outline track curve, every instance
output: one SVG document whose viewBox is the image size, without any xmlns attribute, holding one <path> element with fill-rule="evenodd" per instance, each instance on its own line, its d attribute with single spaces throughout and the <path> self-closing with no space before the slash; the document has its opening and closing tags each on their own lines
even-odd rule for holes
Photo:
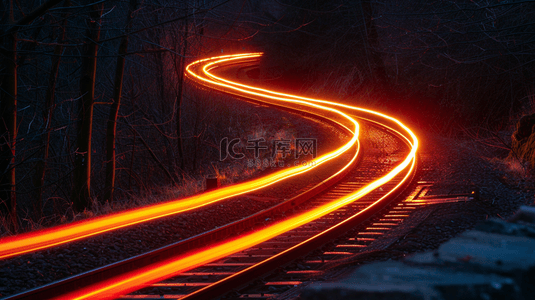
<svg viewBox="0 0 535 300">
<path fill-rule="evenodd" d="M 265 266 L 271 264 L 290 252 L 300 252 L 304 244 L 314 245 L 326 238 L 334 232 L 343 231 L 345 227 L 368 217 L 380 210 L 409 181 L 415 169 L 418 140 L 409 128 L 396 119 L 374 111 L 329 101 L 296 96 L 246 85 L 218 76 L 216 71 L 237 64 L 249 64 L 257 62 L 262 53 L 254 53 L 218 57 L 197 61 L 189 65 L 186 70 L 188 77 L 197 83 L 228 94 L 254 101 L 308 114 L 314 114 L 327 118 L 353 133 L 352 138 L 340 148 L 318 158 L 315 166 L 320 165 L 348 151 L 354 150 L 353 160 L 331 177 L 345 173 L 357 160 L 359 125 L 356 119 L 364 120 L 370 126 L 380 127 L 404 142 L 408 147 L 404 157 L 399 159 L 386 174 L 381 174 L 376 178 L 355 187 L 350 191 L 318 205 L 304 209 L 284 219 L 242 235 L 226 239 L 221 242 L 145 267 L 86 287 L 69 294 L 61 295 L 56 299 L 87 299 L 91 298 L 110 299 L 135 290 L 142 286 L 165 279 L 247 249 L 326 216 L 342 208 L 347 208 L 366 196 L 373 194 L 374 200 L 353 210 L 350 215 L 339 222 L 278 254 L 260 262 L 227 278 L 205 287 L 187 297 L 204 297 L 220 290 L 216 287 L 250 274 L 251 270 L 257 272 Z M 310 168 L 305 166 L 277 172 L 268 179 L 264 177 L 254 183 L 248 182 L 248 190 L 238 192 L 243 193 L 270 185 L 281 180 L 302 174 Z M 224 198 L 224 194 L 217 195 Z"/>
</svg>

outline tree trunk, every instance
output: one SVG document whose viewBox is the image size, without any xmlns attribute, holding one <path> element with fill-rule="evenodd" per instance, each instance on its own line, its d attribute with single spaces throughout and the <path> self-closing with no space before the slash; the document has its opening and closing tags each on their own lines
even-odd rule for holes
<svg viewBox="0 0 535 300">
<path fill-rule="evenodd" d="M 80 81 L 81 103 L 78 119 L 78 132 L 76 144 L 77 146 L 74 164 L 73 203 L 74 209 L 79 212 L 90 207 L 91 203 L 90 195 L 91 163 L 91 149 L 92 121 L 95 90 L 94 92 L 97 61 L 98 42 L 100 35 L 100 17 L 102 9 L 102 5 L 94 4 L 91 9 L 90 18 L 87 23 L 87 39 L 85 45 L 84 57 L 82 59 L 82 68 Z"/>
<path fill-rule="evenodd" d="M 183 94 L 184 77 L 185 67 L 185 55 L 186 57 L 188 42 L 187 44 L 188 32 L 188 21 L 185 17 L 184 23 L 184 27 L 183 44 L 182 51 L 180 59 L 180 69 L 176 72 L 178 77 L 178 85 L 177 102 L 176 125 L 177 142 L 177 146 L 180 162 L 180 169 L 184 171 L 184 161 L 182 141 L 181 128 L 181 109 Z M 187 11 L 186 14 L 187 17 Z"/>
<path fill-rule="evenodd" d="M 123 83 L 125 60 L 125 56 L 127 52 L 128 44 L 128 35 L 133 13 L 137 8 L 137 0 L 130 0 L 130 4 L 125 26 L 125 34 L 120 43 L 118 53 L 115 77 L 113 97 L 113 102 L 110 109 L 106 134 L 106 170 L 105 191 L 104 200 L 109 202 L 113 201 L 113 197 L 115 186 L 116 158 L 116 123 L 120 106 Z"/>
<path fill-rule="evenodd" d="M 158 124 L 154 124 L 157 130 L 161 132 L 163 136 L 163 148 L 161 146 L 162 154 L 168 157 L 167 165 L 176 162 L 174 149 L 171 143 L 167 137 L 168 125 L 166 121 L 167 117 L 168 107 L 169 104 L 166 98 L 166 87 L 165 85 L 166 81 L 164 77 L 165 73 L 164 63 L 165 59 L 165 52 L 161 51 L 156 52 L 157 61 L 156 62 L 158 75 L 156 80 L 158 88 L 159 98 L 159 107 L 160 105 L 159 113 L 153 115 L 155 116 L 147 119 L 150 120 L 154 120 L 154 123 L 160 123 Z M 157 50 L 162 50 L 162 40 L 160 33 L 155 35 L 156 49 Z M 159 20 L 156 16 L 154 20 Z"/>
<path fill-rule="evenodd" d="M 136 149 L 137 131 L 133 129 L 132 128 L 133 136 L 132 142 L 131 157 L 129 169 L 129 174 L 128 189 L 131 193 L 132 190 L 133 166 L 135 158 Z M 133 112 L 132 114 L 133 120 L 132 124 L 136 124 L 136 106 L 134 102 L 136 97 L 134 93 L 132 88 L 129 92 L 130 94 L 131 108 Z M 130 77 L 133 82 L 133 79 L 131 75 L 130 73 Z"/>
<path fill-rule="evenodd" d="M 16 201 L 16 190 L 15 186 L 16 182 L 15 173 L 15 151 L 17 132 L 17 51 L 17 36 L 16 31 L 5 35 L 4 42 L 5 47 L 1 53 L 3 64 L 6 73 L 2 80 L 2 85 L 0 90 L 1 100 L 0 108 L 1 116 L 0 126 L 1 130 L 0 151 L 1 156 L 0 163 L 0 195 L 2 212 L 11 222 L 11 228 L 15 233 L 18 229 Z"/>
<path fill-rule="evenodd" d="M 25 15 L 17 22 L 14 21 L 13 7 L 14 5 L 13 1 L 9 1 L 9 17 L 6 23 L 13 26 L 7 28 L 2 35 L 3 46 L 0 50 L 0 61 L 5 71 L 4 75 L 0 80 L 0 184 L 0 211 L 12 221 L 11 225 L 14 232 L 18 231 L 16 192 L 15 161 L 15 150 L 17 134 L 17 33 L 20 27 L 31 23 L 36 19 L 41 16 L 50 8 L 63 0 L 49 0 L 41 5 L 31 12 Z"/>
<path fill-rule="evenodd" d="M 45 124 L 44 135 L 42 138 L 42 142 L 44 146 L 42 160 L 37 162 L 34 183 L 37 189 L 36 192 L 36 200 L 34 204 L 34 211 L 37 218 L 41 218 L 43 214 L 43 209 L 42 205 L 43 201 L 43 190 L 50 147 L 50 133 L 52 126 L 52 122 L 55 106 L 55 94 L 57 79 L 61 57 L 64 48 L 62 44 L 65 38 L 65 33 L 67 22 L 67 12 L 63 16 L 64 20 L 62 26 L 60 37 L 58 39 L 58 43 L 55 47 L 52 59 L 52 64 L 48 82 L 48 87 L 45 98 L 45 110 L 43 113 L 43 123 Z M 70 6 L 70 0 L 66 0 L 64 3 L 65 7 Z"/>
<path fill-rule="evenodd" d="M 370 51 L 368 60 L 371 60 L 373 67 L 372 71 L 380 83 L 385 87 L 387 87 L 387 78 L 384 63 L 379 52 L 377 51 L 378 45 L 378 35 L 376 27 L 373 20 L 373 9 L 371 4 L 371 0 L 366 0 L 362 1 L 361 0 L 362 6 L 363 15 L 365 19 L 365 26 L 367 41 L 367 46 Z"/>
</svg>

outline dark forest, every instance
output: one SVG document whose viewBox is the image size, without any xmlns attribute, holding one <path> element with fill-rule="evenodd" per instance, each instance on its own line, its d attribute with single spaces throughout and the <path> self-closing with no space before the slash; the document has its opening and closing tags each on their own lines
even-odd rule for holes
<svg viewBox="0 0 535 300">
<path fill-rule="evenodd" d="M 282 89 L 394 112 L 423 130 L 460 138 L 472 137 L 474 132 L 493 136 L 505 131 L 510 136 L 521 116 L 523 128 L 502 144 L 517 158 L 529 160 L 534 155 L 531 135 L 535 109 L 535 1 L 508 0 L 432 1 L 271 0 L 267 1 L 241 0 L 79 0 L 1 0 L 0 5 L 0 137 L 0 234 L 11 234 L 141 205 L 202 190 L 202 177 L 223 171 L 216 163 L 219 157 L 218 141 L 230 131 L 243 136 L 257 119 L 250 112 L 222 96 L 190 85 L 183 74 L 185 66 L 196 59 L 218 55 L 254 51 L 265 52 L 256 77 Z M 239 175 L 228 171 L 229 180 Z"/>
</svg>

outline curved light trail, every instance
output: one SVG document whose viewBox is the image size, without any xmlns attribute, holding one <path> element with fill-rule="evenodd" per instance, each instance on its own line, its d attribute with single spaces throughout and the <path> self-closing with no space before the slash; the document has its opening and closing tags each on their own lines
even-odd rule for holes
<svg viewBox="0 0 535 300">
<path fill-rule="evenodd" d="M 57 299 L 111 299 L 140 288 L 148 284 L 156 282 L 248 248 L 328 214 L 359 199 L 405 172 L 400 182 L 383 196 L 358 214 L 362 214 L 373 207 L 380 204 L 382 200 L 399 188 L 410 176 L 415 166 L 415 157 L 418 146 L 418 140 L 412 131 L 398 120 L 392 117 L 374 111 L 328 101 L 297 96 L 254 87 L 218 77 L 209 71 L 215 68 L 224 67 L 231 63 L 248 62 L 252 59 L 259 57 L 261 53 L 222 56 L 198 61 L 189 65 L 186 70 L 188 76 L 199 83 L 229 93 L 268 103 L 281 102 L 287 107 L 296 105 L 340 113 L 341 116 L 349 117 L 348 113 L 341 112 L 333 107 L 346 109 L 354 113 L 362 113 L 373 122 L 378 123 L 394 131 L 407 141 L 411 148 L 409 153 L 404 160 L 385 175 L 373 181 L 355 192 L 318 207 L 265 227 L 259 230 L 230 239 L 215 245 L 210 245 L 191 253 L 185 254 L 117 277 L 88 287 L 70 294 L 63 296 Z"/>
<path fill-rule="evenodd" d="M 130 210 L 123 212 L 38 231 L 0 239 L 0 259 L 3 259 L 85 238 L 106 232 L 144 222 L 180 213 L 205 206 L 225 199 L 257 190 L 274 184 L 280 181 L 302 174 L 338 157 L 358 145 L 359 124 L 347 114 L 334 108 L 299 100 L 294 100 L 277 97 L 282 101 L 287 101 L 310 106 L 318 110 L 335 114 L 341 118 L 344 124 L 338 121 L 340 125 L 352 133 L 352 137 L 347 143 L 331 152 L 316 158 L 307 164 L 288 168 L 260 178 L 186 198 L 175 200 L 168 202 Z M 340 172 L 349 167 L 358 154 L 355 154 L 352 161 L 345 165 Z M 188 70 L 192 67 L 207 60 L 202 60 L 188 65 Z M 257 93 L 258 97 L 263 94 Z"/>
</svg>

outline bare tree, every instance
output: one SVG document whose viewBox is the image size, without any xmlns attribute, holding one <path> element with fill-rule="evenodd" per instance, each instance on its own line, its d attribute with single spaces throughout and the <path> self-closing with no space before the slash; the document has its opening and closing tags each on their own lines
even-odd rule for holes
<svg viewBox="0 0 535 300">
<path fill-rule="evenodd" d="M 176 124 L 177 146 L 180 163 L 179 164 L 180 169 L 183 170 L 184 168 L 184 158 L 182 140 L 181 119 L 183 95 L 184 77 L 186 57 L 188 45 L 188 37 L 189 29 L 187 15 L 188 11 L 186 8 L 185 13 L 186 15 L 184 20 L 183 31 L 183 39 L 181 51 L 181 55 L 178 60 L 180 61 L 177 67 L 177 60 L 174 60 L 175 66 L 175 72 L 177 76 L 178 84 L 176 96 L 176 105 L 177 109 L 176 116 Z"/>
<path fill-rule="evenodd" d="M 48 80 L 48 86 L 45 97 L 45 108 L 43 112 L 44 134 L 42 138 L 43 149 L 42 158 L 37 162 L 34 181 L 36 188 L 36 197 L 34 205 L 34 212 L 38 219 L 43 216 L 43 190 L 45 181 L 45 177 L 47 169 L 47 163 L 50 153 L 51 132 L 54 112 L 55 108 L 55 95 L 61 58 L 64 48 L 63 44 L 65 39 L 65 34 L 67 25 L 68 13 L 66 12 L 62 15 L 63 21 L 60 29 L 61 31 L 57 39 L 57 43 L 54 48 L 51 69 Z M 64 5 L 67 9 L 71 4 L 71 0 L 65 0 Z"/>
<path fill-rule="evenodd" d="M 209 121 L 200 118 L 197 110 L 204 109 L 188 88 L 183 74 L 186 63 L 213 51 L 241 49 L 242 38 L 255 30 L 242 25 L 242 10 L 247 4 L 241 0 L 207 1 L 190 0 L 178 2 L 172 0 L 142 1 L 137 0 L 121 1 L 114 0 L 96 1 L 48 0 L 35 9 L 33 2 L 2 0 L 0 4 L 0 60 L 0 209 L 3 219 L 26 228 L 36 220 L 53 223 L 65 216 L 75 218 L 78 212 L 90 208 L 92 197 L 112 201 L 133 191 L 151 192 L 154 186 L 177 185 L 180 179 L 200 172 L 211 165 L 205 158 L 207 152 L 199 148 Z M 31 214 L 35 219 L 16 220 L 17 211 Z M 230 12 L 233 16 L 220 19 Z M 113 99 L 110 103 L 98 99 Z"/>
<path fill-rule="evenodd" d="M 97 64 L 98 43 L 100 36 L 100 22 L 103 4 L 93 4 L 86 22 L 87 26 L 84 56 L 82 59 L 82 68 L 80 82 L 81 106 L 79 111 L 78 132 L 76 144 L 75 163 L 73 189 L 73 194 L 72 198 L 74 207 L 77 211 L 82 211 L 91 205 L 90 185 L 91 181 L 91 161 L 92 149 L 91 145 L 92 137 L 92 127 L 95 90 L 95 80 Z"/>
<path fill-rule="evenodd" d="M 121 40 L 119 47 L 117 61 L 113 94 L 113 102 L 110 109 L 107 126 L 106 135 L 106 172 L 104 201 L 113 201 L 113 197 L 115 186 L 116 158 L 116 137 L 117 119 L 121 101 L 125 63 L 125 55 L 127 54 L 129 33 L 134 12 L 137 8 L 138 4 L 138 0 L 130 0 L 128 13 L 125 26 L 125 33 Z"/>
<path fill-rule="evenodd" d="M 464 119 L 465 123 L 479 122 L 502 126 L 522 107 L 521 100 L 533 86 L 535 59 L 535 43 L 533 39 L 535 10 L 535 1 L 506 1 L 488 0 L 466 1 L 445 1 L 424 2 L 416 6 L 409 2 L 389 1 L 372 1 L 377 17 L 375 21 L 379 30 L 379 42 L 376 49 L 381 52 L 390 72 L 400 80 L 397 90 L 407 95 L 420 95 L 407 97 L 423 99 L 416 104 L 423 106 L 437 106 L 436 112 L 451 117 L 451 122 L 442 122 L 446 128 Z"/>
<path fill-rule="evenodd" d="M 15 166 L 15 150 L 17 134 L 17 35 L 17 27 L 11 27 L 11 30 L 3 33 L 3 45 L 1 52 L 3 65 L 6 70 L 5 74 L 2 79 L 1 100 L 1 105 L 0 109 L 2 121 L 0 124 L 2 132 L 2 139 L 0 142 L 0 152 L 1 156 L 0 167 L 2 174 L 0 181 L 0 198 L 2 199 L 4 211 L 10 218 L 14 229 L 16 232 L 18 227 L 17 212 Z M 9 2 L 9 22 L 14 23 L 13 1 Z"/>
<path fill-rule="evenodd" d="M 2 64 L 5 68 L 1 81 L 2 86 L 0 93 L 1 98 L 0 111 L 1 115 L 0 128 L 0 134 L 1 138 L 0 145 L 0 172 L 2 172 L 0 179 L 0 198 L 3 204 L 2 209 L 10 218 L 14 231 L 18 230 L 16 189 L 15 156 L 15 152 L 17 136 L 17 62 L 17 34 L 19 29 L 30 24 L 36 19 L 43 15 L 47 10 L 63 0 L 50 0 L 41 5 L 15 22 L 14 11 L 14 2 L 9 0 L 8 17 L 1 22 L 7 24 L 6 29 L 2 34 L 2 47 L 0 50 Z"/>
</svg>

